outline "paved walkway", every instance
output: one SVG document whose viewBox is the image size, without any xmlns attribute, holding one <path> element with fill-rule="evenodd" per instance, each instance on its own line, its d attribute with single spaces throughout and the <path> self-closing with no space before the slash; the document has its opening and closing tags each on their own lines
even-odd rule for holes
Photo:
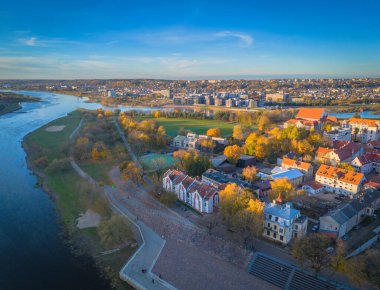
<svg viewBox="0 0 380 290">
<path fill-rule="evenodd" d="M 124 143 L 125 147 L 127 150 L 133 161 L 141 168 L 142 168 L 142 166 L 139 160 L 133 151 L 123 131 L 120 127 L 120 126 L 117 121 L 118 120 L 114 120 L 115 125 L 118 131 L 120 136 L 122 139 Z"/>
<path fill-rule="evenodd" d="M 152 270 L 165 244 L 165 240 L 163 239 L 134 215 L 124 207 L 116 197 L 116 196 L 120 196 L 117 189 L 105 186 L 104 191 L 114 210 L 128 219 L 137 227 L 141 235 L 143 241 L 139 248 L 120 271 L 120 277 L 124 280 L 128 282 L 133 286 L 139 289 L 176 289 L 176 288 L 163 280 L 153 273 Z M 141 269 L 147 269 L 147 274 L 142 273 Z M 121 197 L 121 199 L 126 199 L 126 197 Z"/>
<path fill-rule="evenodd" d="M 110 203 L 113 210 L 128 219 L 131 223 L 135 225 L 140 233 L 142 242 L 139 248 L 123 267 L 119 272 L 120 278 L 127 282 L 137 289 L 177 289 L 153 273 L 152 270 L 165 244 L 165 240 L 158 235 L 123 206 L 115 196 L 119 196 L 120 199 L 120 194 L 117 189 L 107 186 L 103 187 L 105 195 Z M 83 171 L 75 161 L 73 157 L 72 150 L 70 150 L 69 155 L 70 162 L 73 168 L 77 173 L 81 177 L 96 185 L 98 184 L 93 178 Z M 70 137 L 71 142 L 82 125 L 82 119 L 77 128 L 72 133 Z M 142 273 L 142 269 L 146 269 L 147 273 Z"/>
</svg>

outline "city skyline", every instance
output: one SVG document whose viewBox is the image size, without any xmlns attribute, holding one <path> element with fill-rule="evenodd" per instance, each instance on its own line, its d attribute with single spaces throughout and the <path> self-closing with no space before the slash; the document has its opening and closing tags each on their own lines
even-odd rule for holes
<svg viewBox="0 0 380 290">
<path fill-rule="evenodd" d="M 376 16 L 380 4 L 370 0 L 361 2 L 359 7 L 354 1 L 336 1 L 332 4 L 324 1 L 314 5 L 300 1 L 289 3 L 275 1 L 269 5 L 258 1 L 231 3 L 222 1 L 178 3 L 172 1 L 135 3 L 116 1 L 112 3 L 82 1 L 78 3 L 66 0 L 65 5 L 39 0 L 32 5 L 26 1 L 4 3 L 0 18 L 2 25 L 0 29 L 0 79 L 39 79 L 144 78 L 179 79 L 273 78 L 298 77 L 380 77 L 380 34 L 377 29 Z"/>
</svg>

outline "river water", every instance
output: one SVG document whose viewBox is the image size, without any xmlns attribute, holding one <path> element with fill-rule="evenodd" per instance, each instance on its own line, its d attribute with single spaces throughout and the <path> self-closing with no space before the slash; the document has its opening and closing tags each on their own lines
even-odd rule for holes
<svg viewBox="0 0 380 290">
<path fill-rule="evenodd" d="M 23 104 L 23 108 L 19 111 L 0 116 L 0 290 L 17 289 L 39 290 L 46 289 L 89 289 L 93 290 L 109 288 L 107 283 L 100 278 L 90 259 L 74 257 L 63 241 L 61 228 L 54 204 L 47 194 L 40 189 L 35 187 L 36 178 L 27 168 L 24 151 L 21 146 L 22 139 L 28 133 L 55 119 L 63 116 L 79 107 L 93 109 L 98 108 L 99 104 L 87 104 L 80 99 L 72 96 L 56 95 L 49 93 L 27 92 L 28 95 L 42 97 L 42 102 Z"/>
</svg>

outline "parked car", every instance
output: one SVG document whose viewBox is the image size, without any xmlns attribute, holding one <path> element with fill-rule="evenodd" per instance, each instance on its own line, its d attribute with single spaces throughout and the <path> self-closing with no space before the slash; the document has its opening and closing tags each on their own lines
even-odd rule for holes
<svg viewBox="0 0 380 290">
<path fill-rule="evenodd" d="M 311 230 L 314 232 L 317 232 L 319 228 L 319 226 L 320 225 L 317 224 L 313 225 Z"/>
<path fill-rule="evenodd" d="M 332 254 L 330 253 L 334 252 L 334 247 L 328 247 L 326 250 L 327 253 Z"/>
<path fill-rule="evenodd" d="M 342 240 L 345 241 L 346 241 L 350 238 L 349 237 L 346 233 L 343 237 L 342 235 Z"/>
</svg>

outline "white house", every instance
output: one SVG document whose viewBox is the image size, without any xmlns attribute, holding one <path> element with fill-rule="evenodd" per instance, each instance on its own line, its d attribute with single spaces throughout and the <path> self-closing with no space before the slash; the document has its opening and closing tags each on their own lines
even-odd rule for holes
<svg viewBox="0 0 380 290">
<path fill-rule="evenodd" d="M 352 166 L 359 172 L 364 173 L 362 174 L 367 174 L 373 171 L 374 169 L 378 174 L 380 171 L 380 153 L 367 153 L 363 155 L 355 158 L 351 163 Z"/>
<path fill-rule="evenodd" d="M 294 238 L 301 238 L 306 235 L 307 229 L 307 216 L 302 216 L 299 210 L 293 208 L 292 203 L 287 203 L 282 205 L 274 203 L 266 203 L 264 210 L 264 227 L 263 236 L 267 238 L 283 244 L 287 244 Z"/>
<path fill-rule="evenodd" d="M 370 141 L 376 141 L 380 140 L 380 129 L 379 131 L 380 121 L 378 120 L 369 119 L 357 118 L 350 118 L 347 122 L 351 126 L 352 130 L 352 134 L 355 135 L 355 131 L 357 130 L 358 132 L 356 136 L 356 137 L 360 139 L 362 143 L 366 143 Z"/>
<path fill-rule="evenodd" d="M 219 205 L 218 188 L 207 184 L 203 182 L 197 178 L 193 178 L 178 170 L 173 170 L 169 169 L 164 175 L 163 180 L 163 187 L 166 191 L 175 193 L 177 195 L 178 199 L 186 203 L 191 206 L 196 210 L 203 213 L 212 213 L 215 207 Z"/>
</svg>

